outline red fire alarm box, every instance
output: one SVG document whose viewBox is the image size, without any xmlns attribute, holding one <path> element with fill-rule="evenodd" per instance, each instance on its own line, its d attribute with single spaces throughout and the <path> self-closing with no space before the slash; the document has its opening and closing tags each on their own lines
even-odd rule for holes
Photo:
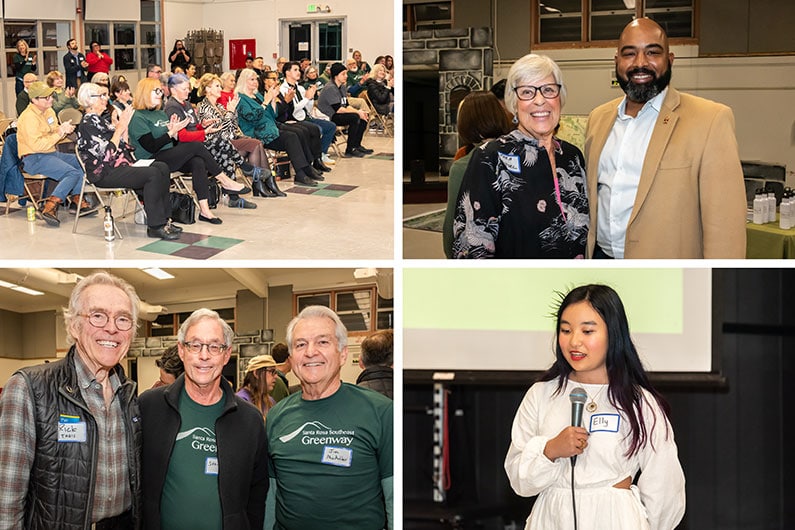
<svg viewBox="0 0 795 530">
<path fill-rule="evenodd" d="M 256 39 L 229 39 L 229 51 L 230 69 L 235 69 L 244 68 L 247 56 L 252 58 L 256 57 Z"/>
</svg>

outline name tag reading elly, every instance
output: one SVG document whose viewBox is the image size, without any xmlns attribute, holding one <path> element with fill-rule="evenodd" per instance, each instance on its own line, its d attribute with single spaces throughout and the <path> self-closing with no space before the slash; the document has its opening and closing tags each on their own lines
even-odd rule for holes
<svg viewBox="0 0 795 530">
<path fill-rule="evenodd" d="M 59 418 L 58 431 L 58 442 L 63 442 L 67 443 L 76 442 L 87 442 L 87 427 L 85 422 L 81 421 L 79 416 L 74 416 L 61 414 Z"/>
<path fill-rule="evenodd" d="M 613 413 L 606 413 L 602 414 L 591 415 L 590 422 L 589 432 L 613 432 L 617 433 L 619 430 L 620 422 L 620 418 L 619 414 Z"/>
<path fill-rule="evenodd" d="M 321 463 L 331 465 L 342 467 L 351 467 L 352 457 L 352 449 L 339 447 L 325 446 L 323 452 Z"/>
</svg>

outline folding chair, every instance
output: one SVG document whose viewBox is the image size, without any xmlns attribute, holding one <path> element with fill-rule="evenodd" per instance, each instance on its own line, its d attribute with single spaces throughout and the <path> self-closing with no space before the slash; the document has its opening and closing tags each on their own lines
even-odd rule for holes
<svg viewBox="0 0 795 530">
<path fill-rule="evenodd" d="M 143 210 L 143 204 L 139 201 L 138 196 L 134 189 L 121 187 L 98 187 L 87 179 L 83 161 L 79 155 L 77 147 L 75 145 L 75 153 L 83 171 L 83 183 L 77 204 L 77 208 L 73 225 L 73 234 L 77 232 L 78 223 L 81 216 L 81 208 L 84 196 L 87 188 L 98 197 L 100 211 L 103 212 L 106 205 L 112 207 L 114 199 L 124 197 L 125 199 L 122 209 L 122 214 L 117 218 L 121 219 L 125 218 L 127 209 L 130 199 L 134 200 L 136 212 L 139 208 Z M 114 222 L 114 228 L 117 236 L 121 239 L 124 238 Z M 108 197 L 107 205 L 102 197 L 102 193 L 106 193 Z"/>
<path fill-rule="evenodd" d="M 331 145 L 335 152 L 337 158 L 341 158 L 345 150 L 344 147 L 347 143 L 347 127 L 337 126 L 334 141 Z"/>
<path fill-rule="evenodd" d="M 187 178 L 192 178 L 190 174 L 184 172 L 178 171 L 176 172 L 171 172 L 170 175 L 171 185 L 177 192 L 189 195 L 195 204 L 196 208 L 200 210 L 200 206 L 198 200 L 192 191 L 192 187 L 189 188 L 185 180 Z"/>
<path fill-rule="evenodd" d="M 367 104 L 369 111 L 369 117 L 367 126 L 369 132 L 371 123 L 375 123 L 380 126 L 384 134 L 392 137 L 393 133 L 391 119 L 390 120 L 391 114 L 387 115 L 383 115 L 378 112 L 368 95 L 367 91 L 363 91 L 360 95 L 362 99 L 364 99 Z"/>
<path fill-rule="evenodd" d="M 265 148 L 265 150 L 268 160 L 269 167 L 272 175 L 276 178 L 279 175 L 277 170 L 278 166 L 287 165 L 289 170 L 290 161 L 288 156 L 285 151 L 278 151 L 270 149 Z M 284 159 L 286 160 L 279 161 L 280 158 Z"/>
</svg>

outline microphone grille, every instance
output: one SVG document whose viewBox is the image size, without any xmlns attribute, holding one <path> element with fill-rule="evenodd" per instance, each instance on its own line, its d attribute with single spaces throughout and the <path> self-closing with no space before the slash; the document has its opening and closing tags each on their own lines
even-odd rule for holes
<svg viewBox="0 0 795 530">
<path fill-rule="evenodd" d="M 587 393 L 584 389 L 580 387 L 575 387 L 570 393 L 570 400 L 572 404 L 578 403 L 581 404 L 585 404 L 588 397 Z"/>
</svg>

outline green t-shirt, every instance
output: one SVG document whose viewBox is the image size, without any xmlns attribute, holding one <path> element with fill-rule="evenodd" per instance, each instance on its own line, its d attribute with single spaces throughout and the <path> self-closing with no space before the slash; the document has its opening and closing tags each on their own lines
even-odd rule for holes
<svg viewBox="0 0 795 530">
<path fill-rule="evenodd" d="M 222 527 L 222 513 L 218 485 L 218 462 L 215 429 L 215 422 L 224 409 L 225 398 L 210 406 L 203 406 L 193 401 L 183 389 L 179 402 L 181 424 L 170 459 L 161 499 L 161 523 L 163 530 L 189 528 L 193 530 L 216 530 Z"/>
<path fill-rule="evenodd" d="M 137 159 L 152 159 L 156 153 L 152 153 L 148 151 L 139 143 L 139 139 L 148 133 L 152 133 L 154 140 L 168 134 L 168 127 L 169 119 L 165 112 L 161 110 L 136 110 L 133 115 L 128 126 L 129 142 L 135 149 L 135 155 Z M 174 145 L 168 141 L 160 150 L 171 148 Z"/>
<path fill-rule="evenodd" d="M 276 503 L 276 529 L 305 530 L 336 528 L 354 528 L 358 530 L 378 530 L 385 527 L 386 515 L 381 480 L 393 476 L 393 402 L 377 392 L 343 382 L 341 388 L 330 397 L 315 401 L 303 400 L 300 393 L 292 394 L 278 403 L 267 416 L 266 426 L 270 455 L 270 475 L 277 480 Z"/>
<path fill-rule="evenodd" d="M 277 403 L 289 395 L 289 389 L 283 379 L 281 375 L 278 375 L 274 385 L 273 389 L 270 393 L 270 395 Z"/>
</svg>

